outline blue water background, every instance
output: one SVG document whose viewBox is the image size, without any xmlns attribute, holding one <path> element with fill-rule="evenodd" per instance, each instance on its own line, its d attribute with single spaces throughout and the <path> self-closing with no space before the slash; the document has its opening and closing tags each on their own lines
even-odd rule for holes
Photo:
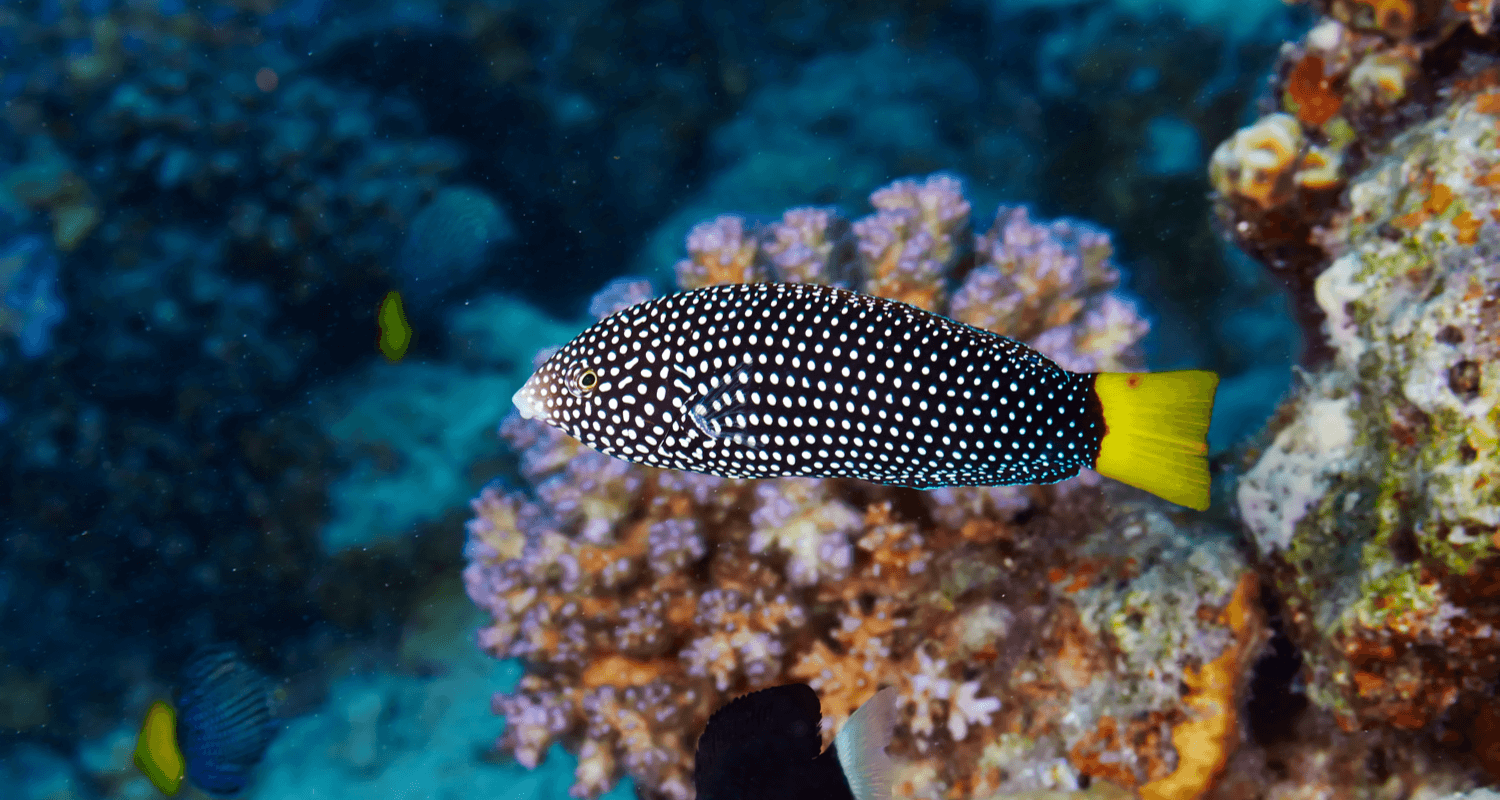
<svg viewBox="0 0 1500 800">
<path fill-rule="evenodd" d="M 493 432 L 537 350 L 565 340 L 585 324 L 587 299 L 614 276 L 646 274 L 663 290 L 689 226 L 726 211 L 764 220 L 793 205 L 834 205 L 857 217 L 869 192 L 893 179 L 944 170 L 962 177 L 981 226 L 1001 203 L 1026 203 L 1035 218 L 1076 217 L 1110 230 L 1127 285 L 1151 318 L 1151 368 L 1208 367 L 1224 374 L 1210 445 L 1223 454 L 1256 431 L 1287 387 L 1300 344 L 1278 285 L 1221 241 L 1207 204 L 1206 162 L 1215 145 L 1250 118 L 1276 48 L 1308 25 L 1306 12 L 1274 0 L 1223 2 L 968 0 L 943 4 L 590 2 L 449 2 L 17 0 L 0 9 L 0 518 L 0 785 L 21 798 L 139 796 L 128 753 L 139 715 L 197 646 L 229 640 L 282 685 L 286 725 L 250 791 L 250 797 L 564 797 L 574 762 L 559 749 L 533 774 L 486 752 L 503 727 L 487 700 L 519 676 L 472 646 L 478 615 L 455 591 L 468 498 L 513 467 Z M 376 348 L 375 308 L 388 290 L 403 291 L 415 339 L 401 363 L 386 363 Z"/>
</svg>

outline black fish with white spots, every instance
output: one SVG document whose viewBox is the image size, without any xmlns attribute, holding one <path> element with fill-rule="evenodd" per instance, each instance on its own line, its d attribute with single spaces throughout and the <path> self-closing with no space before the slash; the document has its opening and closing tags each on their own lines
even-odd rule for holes
<svg viewBox="0 0 1500 800">
<path fill-rule="evenodd" d="M 891 800 L 892 764 L 886 751 L 896 722 L 898 697 L 893 688 L 883 688 L 857 709 L 836 736 L 832 746 L 821 752 L 820 703 L 815 691 L 805 684 L 791 684 L 754 691 L 731 701 L 713 714 L 699 740 L 695 756 L 694 783 L 696 800 Z"/>
<path fill-rule="evenodd" d="M 1209 504 L 1206 436 L 1218 376 L 1211 372 L 1071 373 L 1023 343 L 898 302 L 823 285 L 758 283 L 714 286 L 646 301 L 605 318 L 566 344 L 539 368 L 513 398 L 522 416 L 547 422 L 600 452 L 637 463 L 736 478 L 839 477 L 918 488 L 1052 483 L 1089 468 L 1182 505 L 1203 510 Z"/>
</svg>

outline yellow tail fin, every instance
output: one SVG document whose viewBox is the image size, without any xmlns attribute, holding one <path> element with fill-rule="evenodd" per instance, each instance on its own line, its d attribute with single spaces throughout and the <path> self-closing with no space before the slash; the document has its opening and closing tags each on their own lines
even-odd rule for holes
<svg viewBox="0 0 1500 800">
<path fill-rule="evenodd" d="M 1195 370 L 1156 373 L 1099 373 L 1094 384 L 1107 428 L 1094 469 L 1101 474 L 1152 493 L 1174 503 L 1201 511 L 1209 506 L 1209 481 L 1206 438 L 1218 380 L 1217 373 Z"/>
<path fill-rule="evenodd" d="M 134 755 L 135 764 L 157 789 L 167 796 L 175 796 L 179 790 L 184 777 L 185 763 L 176 738 L 176 714 L 174 709 L 165 702 L 156 701 L 148 710 L 139 735 Z"/>
</svg>

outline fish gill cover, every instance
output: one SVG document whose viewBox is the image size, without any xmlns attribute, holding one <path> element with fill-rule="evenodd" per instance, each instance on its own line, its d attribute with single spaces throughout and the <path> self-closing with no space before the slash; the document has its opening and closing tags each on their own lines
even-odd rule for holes
<svg viewBox="0 0 1500 800">
<path fill-rule="evenodd" d="M 1168 506 L 1085 477 L 1053 486 L 909 490 L 834 479 L 733 480 L 633 465 L 591 452 L 547 424 L 511 415 L 501 433 L 521 454 L 521 490 L 488 489 L 474 501 L 464 578 L 471 598 L 494 618 L 478 637 L 482 648 L 528 667 L 516 690 L 494 697 L 508 725 L 500 746 L 531 767 L 558 741 L 579 754 L 573 792 L 594 798 L 628 775 L 645 796 L 688 800 L 693 746 L 711 711 L 745 690 L 793 681 L 810 683 L 823 700 L 825 735 L 883 684 L 897 687 L 896 793 L 919 797 L 1073 788 L 1096 777 L 1161 798 L 1195 797 L 1206 790 L 1237 742 L 1237 680 L 1263 636 L 1253 578 L 1229 541 L 1196 523 L 1185 528 Z M 1108 235 L 1071 221 L 1034 224 L 1024 208 L 1005 207 L 977 234 L 958 180 L 939 175 L 893 183 L 872 194 L 873 213 L 852 222 L 827 209 L 795 208 L 767 226 L 725 215 L 694 228 L 676 272 L 680 288 L 763 279 L 834 282 L 913 304 L 1028 342 L 1070 369 L 1138 368 L 1147 323 L 1117 288 Z M 640 284 L 614 284 L 590 308 L 606 315 L 643 296 Z"/>
</svg>

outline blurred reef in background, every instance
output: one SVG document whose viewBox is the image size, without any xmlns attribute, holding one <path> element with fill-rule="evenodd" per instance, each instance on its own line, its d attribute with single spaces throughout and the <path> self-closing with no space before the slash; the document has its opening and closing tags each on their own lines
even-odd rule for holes
<svg viewBox="0 0 1500 800">
<path fill-rule="evenodd" d="M 1386 299 L 1356 313 L 1333 301 L 1379 279 L 1352 267 L 1350 252 L 1489 244 L 1488 162 L 1441 135 L 1440 119 L 1480 136 L 1492 104 L 1487 2 L 1329 0 L 1323 3 L 1069 0 L 802 3 L 257 0 L 15 0 L 0 9 L 0 784 L 38 798 L 152 797 L 128 759 L 138 717 L 199 645 L 228 640 L 284 685 L 286 722 L 251 797 L 562 796 L 569 790 L 679 796 L 684 741 L 620 737 L 641 706 L 693 727 L 709 699 L 784 675 L 812 680 L 861 653 L 884 660 L 871 675 L 917 695 L 902 745 L 908 789 L 962 795 L 1111 786 L 1152 787 L 1163 797 L 1252 796 L 1250 785 L 1416 786 L 1433 753 L 1461 753 L 1425 790 L 1465 789 L 1484 721 L 1478 690 L 1494 670 L 1436 671 L 1452 607 L 1489 613 L 1489 585 L 1466 580 L 1495 501 L 1472 483 L 1493 454 L 1491 316 L 1457 317 L 1434 299 L 1430 348 L 1450 363 L 1425 397 L 1388 413 L 1373 398 L 1428 356 L 1396 355 Z M 1223 468 L 1214 514 L 1200 521 L 1089 485 L 924 495 L 855 485 L 725 486 L 601 462 L 514 420 L 494 435 L 534 357 L 623 300 L 683 285 L 771 276 L 850 281 L 1028 339 L 1076 364 L 1214 368 L 1224 374 L 1211 442 Z M 700 633 L 673 642 L 614 600 L 571 618 L 547 561 L 626 546 L 633 573 L 589 579 L 664 582 L 656 611 Z M 1400 639 L 1339 615 L 1388 601 L 1321 590 L 1380 574 L 1420 596 L 1431 633 Z M 1348 463 L 1387 464 L 1377 487 L 1348 488 L 1296 449 L 1331 402 L 1351 413 Z M 1349 522 L 1423 493 L 1430 466 L 1449 494 L 1371 535 L 1400 561 L 1319 560 Z M 751 614 L 752 586 L 700 594 L 702 548 L 717 544 L 786 602 Z M 378 306 L 399 289 L 414 336 L 400 364 L 376 349 Z M 1394 179 L 1362 173 L 1394 152 L 1421 163 L 1427 194 L 1386 206 Z M 1402 436 L 1440 439 L 1459 461 L 1399 463 Z M 923 582 L 888 587 L 868 571 L 875 557 L 890 565 L 932 564 Z M 557 596 L 510 613 L 497 598 L 530 580 Z M 569 632 L 552 652 L 525 638 L 545 613 Z M 1303 351 L 1314 370 L 1264 431 Z M 1399 674 L 1368 670 L 1359 658 L 1386 645 L 1401 655 Z M 954 645 L 938 653 L 894 629 L 931 625 Z M 1464 259 L 1450 255 L 1439 280 L 1462 306 Z M 1017 587 L 1002 603 L 974 589 L 1004 573 Z M 698 692 L 697 707 L 665 703 L 660 682 Z M 1309 476 L 1286 502 L 1279 457 Z M 606 618 L 635 640 L 610 645 L 595 634 Z M 1324 339 L 1321 313 L 1342 321 L 1342 339 Z M 741 641 L 712 637 L 748 613 Z M 1310 699 L 1334 716 L 1295 715 Z"/>
</svg>

